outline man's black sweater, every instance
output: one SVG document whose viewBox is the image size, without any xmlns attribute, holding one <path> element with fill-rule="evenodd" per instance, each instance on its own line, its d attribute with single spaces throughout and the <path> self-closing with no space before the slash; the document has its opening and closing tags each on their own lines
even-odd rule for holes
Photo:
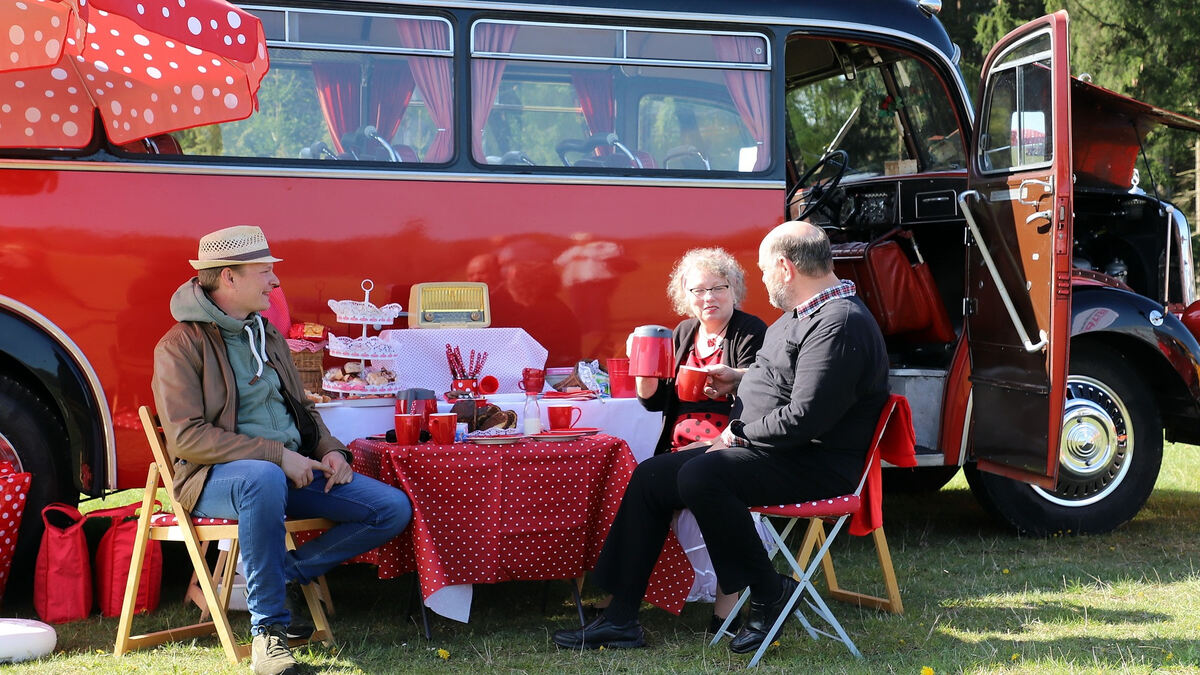
<svg viewBox="0 0 1200 675">
<path fill-rule="evenodd" d="M 829 300 L 808 316 L 799 316 L 795 310 L 788 311 L 770 326 L 755 362 L 742 378 L 732 416 L 744 423 L 739 433 L 755 447 L 771 451 L 832 453 L 831 462 L 855 475 L 860 472 L 876 423 L 888 396 L 888 360 L 885 344 L 877 323 L 859 298 L 849 297 Z"/>
</svg>

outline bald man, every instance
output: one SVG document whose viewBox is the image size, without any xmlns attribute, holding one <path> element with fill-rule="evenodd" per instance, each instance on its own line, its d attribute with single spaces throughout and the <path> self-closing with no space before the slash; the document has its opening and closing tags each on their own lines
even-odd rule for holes
<svg viewBox="0 0 1200 675">
<path fill-rule="evenodd" d="M 856 297 L 854 284 L 834 276 L 829 240 L 821 229 L 795 220 L 772 229 L 759 245 L 758 264 L 771 304 L 785 312 L 769 329 L 754 364 L 743 373 L 729 368 L 713 371 L 713 396 L 737 391 L 730 425 L 718 440 L 647 459 L 636 468 L 593 574 L 597 585 L 613 594 L 612 602 L 600 617 L 582 629 L 556 631 L 552 641 L 563 648 L 638 647 L 645 645 L 637 612 L 676 509 L 691 508 L 703 533 L 722 591 L 734 594 L 749 585 L 752 594 L 747 618 L 729 647 L 737 654 L 757 650 L 798 582 L 775 571 L 756 531 L 748 507 L 808 501 L 853 492 L 860 477 L 874 427 L 888 396 L 888 358 L 880 329 L 862 301 Z"/>
</svg>

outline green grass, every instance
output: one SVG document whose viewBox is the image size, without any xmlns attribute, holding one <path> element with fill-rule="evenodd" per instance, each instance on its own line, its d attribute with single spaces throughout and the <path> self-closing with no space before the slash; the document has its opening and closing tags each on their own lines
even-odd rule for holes
<svg viewBox="0 0 1200 675">
<path fill-rule="evenodd" d="M 1200 540 L 1200 491 L 1194 477 L 1200 474 L 1200 447 L 1169 446 L 1156 492 L 1136 520 L 1108 536 L 1021 538 L 991 522 L 973 500 L 961 476 L 939 493 L 888 496 L 885 506 L 887 533 L 907 612 L 901 617 L 834 603 L 833 608 L 865 656 L 859 661 L 832 640 L 812 641 L 793 622 L 760 667 L 763 672 L 825 672 L 918 673 L 926 666 L 937 672 L 1200 672 L 1200 581 L 1195 562 Z M 433 641 L 425 641 L 409 613 L 412 577 L 380 582 L 366 566 L 346 566 L 329 575 L 338 614 L 332 618 L 338 648 L 301 648 L 300 659 L 317 671 L 334 673 L 441 672 L 716 672 L 742 669 L 749 658 L 730 654 L 724 645 L 711 649 L 699 631 L 707 622 L 709 605 L 689 605 L 680 618 L 652 608 L 642 612 L 649 649 L 581 653 L 557 651 L 548 640 L 551 630 L 572 624 L 574 612 L 566 582 L 516 582 L 476 588 L 472 623 L 466 625 L 435 617 Z M 117 620 L 97 618 L 59 626 L 59 645 L 52 657 L 13 668 L 32 673 L 94 672 L 103 673 L 245 673 L 247 665 L 230 666 L 213 638 L 165 646 L 115 659 L 111 655 Z M 192 621 L 193 613 L 180 604 L 186 564 L 177 545 L 167 545 L 168 574 L 160 610 L 135 622 L 135 631 Z M 880 592 L 870 540 L 848 539 L 835 546 L 842 586 Z M 29 604 L 9 603 L 7 616 L 34 617 Z M 247 615 L 234 613 L 235 629 L 245 635 Z M 596 600 L 601 593 L 587 586 L 584 600 Z"/>
</svg>

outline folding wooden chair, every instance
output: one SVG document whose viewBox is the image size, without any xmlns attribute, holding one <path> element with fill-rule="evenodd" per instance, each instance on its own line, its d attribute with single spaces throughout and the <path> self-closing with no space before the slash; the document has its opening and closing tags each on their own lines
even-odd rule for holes
<svg viewBox="0 0 1200 675">
<path fill-rule="evenodd" d="M 115 657 L 131 650 L 216 633 L 229 661 L 235 664 L 250 655 L 250 645 L 235 643 L 227 614 L 239 547 L 237 521 L 193 517 L 172 498 L 172 513 L 151 513 L 160 482 L 169 492 L 173 491 L 173 468 L 157 418 L 147 407 L 141 406 L 139 415 L 155 460 L 149 467 L 127 585 L 114 651 Z M 131 637 L 132 622 L 146 547 L 149 540 L 184 541 L 211 620 Z M 304 594 L 317 630 L 306 640 L 295 640 L 294 645 L 319 640 L 332 647 L 333 636 L 313 583 L 304 587 Z M 208 566 L 202 545 L 221 539 L 231 539 L 231 547 L 222 564 L 218 564 L 216 581 Z M 294 550 L 293 532 L 331 528 L 335 523 L 326 519 L 287 520 L 286 545 Z M 216 591 L 218 580 L 222 585 L 220 593 Z"/>
<path fill-rule="evenodd" d="M 889 611 L 901 611 L 899 593 L 881 526 L 881 457 L 886 449 L 891 463 L 911 466 L 903 458 L 912 459 L 914 441 L 908 402 L 903 396 L 891 394 L 878 421 L 867 456 L 862 478 L 852 494 L 792 505 L 756 507 L 750 510 L 766 524 L 780 554 L 784 556 L 799 584 L 747 667 L 756 666 L 790 613 L 794 614 L 812 638 L 819 639 L 821 635 L 839 640 L 856 656 L 862 656 L 813 584 L 813 578 L 818 568 L 827 564 L 826 571 L 831 596 L 857 603 L 881 607 L 885 602 Z M 831 543 L 853 515 L 855 522 L 851 529 L 860 534 L 874 532 L 880 560 L 888 586 L 888 600 L 842 590 L 837 586 L 829 553 Z M 801 562 L 790 553 L 785 541 L 795 525 L 805 519 L 810 519 L 809 529 L 801 548 Z M 748 587 L 710 643 L 715 646 L 726 633 L 729 625 L 751 595 Z M 813 613 L 828 625 L 829 630 L 816 627 L 797 606 L 801 598 Z M 786 518 L 787 523 L 781 532 L 763 516 Z M 824 519 L 834 520 L 830 532 L 826 536 L 823 524 Z M 815 546 L 815 558 L 808 562 Z"/>
</svg>

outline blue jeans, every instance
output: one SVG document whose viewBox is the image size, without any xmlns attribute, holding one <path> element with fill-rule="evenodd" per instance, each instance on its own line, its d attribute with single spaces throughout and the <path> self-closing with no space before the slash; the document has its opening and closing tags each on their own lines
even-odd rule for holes
<svg viewBox="0 0 1200 675">
<path fill-rule="evenodd" d="M 253 633 L 270 625 L 289 625 L 291 618 L 286 606 L 285 583 L 292 581 L 306 584 L 348 559 L 381 545 L 399 534 L 409 523 L 412 513 L 410 501 L 401 490 L 356 473 L 349 483 L 334 486 L 329 493 L 324 493 L 326 477 L 320 472 L 306 488 L 293 488 L 279 465 L 263 460 L 237 460 L 212 466 L 198 501 L 192 512 L 194 516 L 237 519 L 242 559 L 246 575 L 247 601 Z M 294 551 L 286 551 L 284 517 L 294 518 L 327 518 L 339 524 Z"/>
</svg>

